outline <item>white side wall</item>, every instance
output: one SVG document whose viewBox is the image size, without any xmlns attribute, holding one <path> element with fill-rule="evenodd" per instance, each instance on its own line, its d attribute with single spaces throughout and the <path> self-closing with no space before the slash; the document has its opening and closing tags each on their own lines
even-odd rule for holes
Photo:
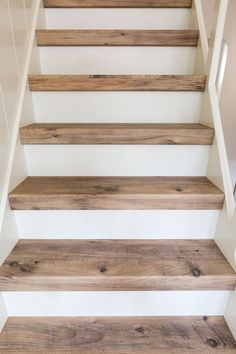
<svg viewBox="0 0 236 354">
<path fill-rule="evenodd" d="M 222 118 L 222 122 L 227 152 L 230 168 L 232 184 L 234 185 L 236 181 L 236 141 L 235 137 L 236 127 L 236 107 L 235 92 L 236 72 L 236 68 L 235 64 L 236 60 L 236 25 L 235 21 L 236 11 L 236 0 L 229 0 L 229 3 L 226 21 L 224 33 L 224 39 L 228 45 L 228 57 L 222 91 L 220 106 Z M 207 29 L 208 37 L 210 37 L 211 26 L 215 0 L 202 0 L 202 4 L 204 12 L 205 20 Z"/>
<path fill-rule="evenodd" d="M 212 21 L 212 19 L 214 12 L 215 0 L 202 0 L 202 4 L 205 20 L 206 28 L 208 36 L 208 38 L 210 37 Z"/>
<path fill-rule="evenodd" d="M 19 121 L 25 88 L 22 84 L 25 71 L 26 60 L 31 32 L 35 6 L 38 0 L 0 0 L 0 33 L 2 33 L 0 44 L 0 50 L 1 54 L 0 59 L 0 139 L 1 143 L 0 156 L 0 247 L 0 264 L 13 246 L 17 239 L 17 235 L 13 213 L 9 209 L 7 203 L 7 195 L 9 188 L 13 159 L 17 162 L 14 166 L 13 178 L 11 184 L 17 184 L 27 173 L 25 164 L 23 151 L 19 143 L 16 143 L 17 139 Z"/>
<path fill-rule="evenodd" d="M 229 0 L 229 6 L 226 20 L 226 24 L 224 34 L 224 38 L 228 44 L 228 59 L 226 67 L 225 76 L 222 89 L 222 93 L 220 105 L 222 120 L 223 127 L 225 138 L 226 146 L 229 162 L 231 175 L 231 179 L 234 186 L 236 179 L 236 101 L 235 97 L 236 67 L 235 65 L 236 61 L 236 24 L 235 20 L 236 14 L 236 0 Z"/>
</svg>

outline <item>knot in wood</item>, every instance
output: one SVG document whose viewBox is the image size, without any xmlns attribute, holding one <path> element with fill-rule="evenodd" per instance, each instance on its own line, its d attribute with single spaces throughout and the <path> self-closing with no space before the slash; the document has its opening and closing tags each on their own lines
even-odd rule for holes
<svg viewBox="0 0 236 354">
<path fill-rule="evenodd" d="M 10 263 L 10 266 L 14 268 L 17 268 L 19 265 L 18 261 L 14 261 Z"/>
<path fill-rule="evenodd" d="M 141 327 L 137 327 L 136 326 L 135 331 L 139 333 L 144 333 L 144 327 L 140 326 Z"/>
<path fill-rule="evenodd" d="M 216 339 L 212 338 L 208 338 L 206 341 L 207 345 L 212 348 L 217 348 L 219 345 Z"/>
<path fill-rule="evenodd" d="M 107 270 L 108 269 L 104 266 L 103 266 L 99 269 L 101 273 L 105 273 Z"/>
<path fill-rule="evenodd" d="M 199 277 L 201 275 L 201 271 L 197 268 L 193 268 L 191 271 L 193 276 L 195 277 Z"/>
</svg>

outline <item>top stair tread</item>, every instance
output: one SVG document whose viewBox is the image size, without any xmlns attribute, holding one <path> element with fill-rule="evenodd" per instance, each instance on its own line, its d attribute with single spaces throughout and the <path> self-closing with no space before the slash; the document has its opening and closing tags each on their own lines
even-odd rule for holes
<svg viewBox="0 0 236 354">
<path fill-rule="evenodd" d="M 0 287 L 1 291 L 14 290 L 26 291 L 31 290 L 66 290 L 70 291 L 75 290 L 168 290 L 195 290 L 199 289 L 208 290 L 233 289 L 236 284 L 236 275 L 231 267 L 213 240 L 20 240 L 17 244 L 0 269 Z"/>
<path fill-rule="evenodd" d="M 40 46 L 197 46 L 199 30 L 37 30 L 36 32 L 37 44 Z"/>
<path fill-rule="evenodd" d="M 191 8 L 192 4 L 192 0 L 43 0 L 44 6 L 47 8 Z"/>
</svg>

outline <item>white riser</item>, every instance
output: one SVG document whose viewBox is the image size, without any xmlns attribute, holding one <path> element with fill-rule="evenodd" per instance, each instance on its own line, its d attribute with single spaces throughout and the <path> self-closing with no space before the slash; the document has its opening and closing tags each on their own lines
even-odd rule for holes
<svg viewBox="0 0 236 354">
<path fill-rule="evenodd" d="M 204 176 L 206 173 L 209 151 L 209 146 L 183 146 L 169 145 L 145 146 L 135 145 L 131 146 L 123 145 L 27 145 L 24 147 L 27 167 L 29 176 L 174 176 Z"/>
<path fill-rule="evenodd" d="M 46 17 L 46 27 L 52 29 L 187 29 L 189 26 L 189 21 L 190 11 L 187 9 L 45 9 Z"/>
<path fill-rule="evenodd" d="M 33 92 L 33 98 L 36 122 L 84 122 L 88 123 L 95 122 L 102 122 L 106 123 L 119 122 L 156 123 L 160 122 L 167 123 L 193 123 L 198 122 L 202 98 L 202 93 L 198 92 Z"/>
<path fill-rule="evenodd" d="M 183 316 L 194 315 L 198 316 L 211 315 L 223 315 L 230 292 L 226 291 L 165 291 L 161 292 L 7 292 L 3 294 L 7 310 L 9 316 Z"/>
<path fill-rule="evenodd" d="M 193 73 L 193 69 L 196 49 L 187 47 L 41 47 L 40 52 L 42 72 L 44 74 L 118 74 L 125 74 L 129 75 L 136 74 L 157 74 L 188 75 Z"/>
<path fill-rule="evenodd" d="M 218 211 L 186 211 L 168 211 L 164 210 L 152 211 L 63 211 L 30 211 L 16 211 L 14 212 L 18 228 L 18 234 L 20 238 L 35 239 L 99 239 L 212 239 L 214 236 L 215 229 L 219 213 Z"/>
</svg>

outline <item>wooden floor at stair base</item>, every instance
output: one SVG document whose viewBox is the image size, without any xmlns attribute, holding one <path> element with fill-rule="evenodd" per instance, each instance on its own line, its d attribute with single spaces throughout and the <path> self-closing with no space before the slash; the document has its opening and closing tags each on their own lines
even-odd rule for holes
<svg viewBox="0 0 236 354">
<path fill-rule="evenodd" d="M 222 209 L 224 200 L 224 194 L 205 177 L 28 177 L 9 194 L 9 199 L 10 205 L 13 210 L 213 210 Z"/>
<path fill-rule="evenodd" d="M 236 343 L 231 334 L 223 317 L 113 317 L 88 318 L 80 317 L 29 318 L 9 318 L 0 336 L 0 352 L 31 353 L 63 353 L 104 354 L 163 354 L 220 353 L 230 354 L 236 352 Z"/>
<path fill-rule="evenodd" d="M 127 291 L 180 290 L 233 290 L 236 284 L 236 274 L 220 251 L 213 240 L 86 240 L 20 240 L 0 268 L 0 291 L 7 291 L 94 291 Z"/>
<path fill-rule="evenodd" d="M 206 79 L 206 75 L 29 75 L 29 85 L 31 91 L 188 91 L 186 92 L 195 91 L 199 91 L 201 92 L 205 90 Z"/>
<path fill-rule="evenodd" d="M 45 7 L 60 8 L 191 8 L 192 4 L 192 0 L 43 0 L 44 5 Z"/>
<path fill-rule="evenodd" d="M 214 134 L 214 129 L 200 124 L 152 124 L 154 123 L 146 124 L 127 124 L 114 123 L 112 124 L 97 124 L 93 123 L 89 124 L 83 123 L 36 123 L 20 128 L 20 135 L 22 144 L 114 144 L 148 144 L 152 145 L 156 144 L 179 145 L 212 145 Z"/>
<path fill-rule="evenodd" d="M 36 37 L 38 46 L 191 46 L 196 47 L 198 43 L 198 36 L 199 32 L 196 30 L 80 30 L 54 30 L 36 30 Z"/>
</svg>

